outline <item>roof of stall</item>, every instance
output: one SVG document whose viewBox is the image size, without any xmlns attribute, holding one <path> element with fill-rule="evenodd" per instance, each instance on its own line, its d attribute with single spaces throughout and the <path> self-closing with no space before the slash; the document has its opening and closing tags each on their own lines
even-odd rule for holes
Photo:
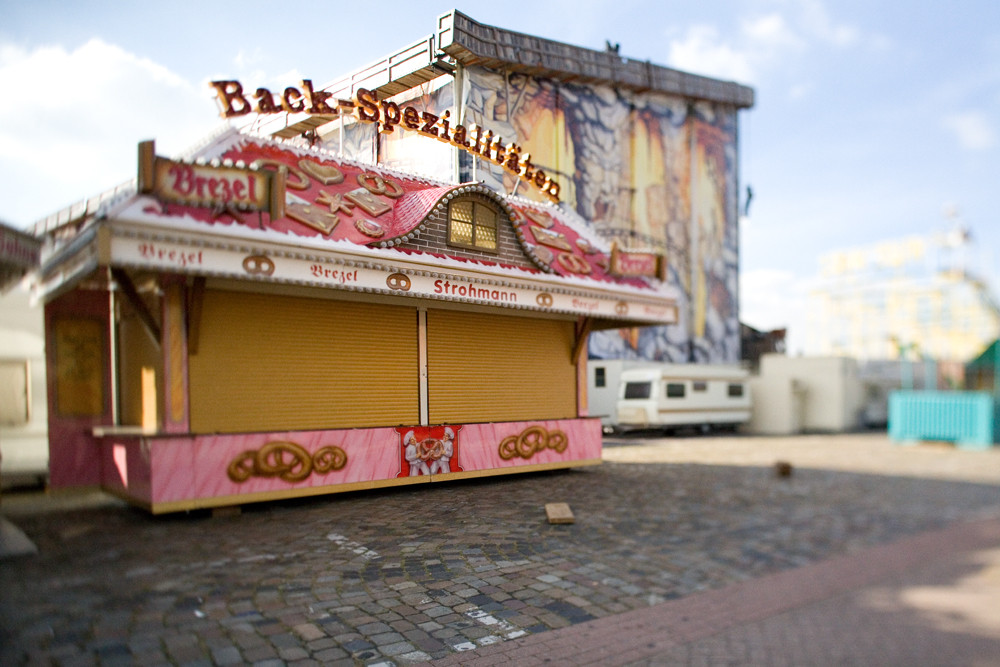
<svg viewBox="0 0 1000 667">
<path fill-rule="evenodd" d="M 498 193 L 480 183 L 458 184 L 441 182 L 378 166 L 341 159 L 327 150 L 229 128 L 181 161 L 154 158 L 172 165 L 200 165 L 273 179 L 270 173 L 288 171 L 278 214 L 242 207 L 176 202 L 155 194 L 138 181 L 38 222 L 34 233 L 44 241 L 41 283 L 70 286 L 102 262 L 115 266 L 155 267 L 202 275 L 345 287 L 286 273 L 284 267 L 315 258 L 339 256 L 348 262 L 366 261 L 381 266 L 406 265 L 417 271 L 438 271 L 441 277 L 483 276 L 484 284 L 538 289 L 538 309 L 553 312 L 585 312 L 589 306 L 572 300 L 574 294 L 600 301 L 591 303 L 596 317 L 611 320 L 656 323 L 676 318 L 675 295 L 659 278 L 649 273 L 625 275 L 615 272 L 613 250 L 571 210 Z M 472 194 L 486 197 L 507 214 L 520 252 L 510 265 L 501 257 L 453 250 L 441 239 L 425 245 L 416 244 L 432 223 L 446 218 L 451 199 Z M 179 262 L 186 250 L 206 249 L 201 266 L 171 266 L 167 256 L 154 257 L 152 247 L 162 241 L 173 249 L 166 253 Z M 108 225 L 112 231 L 111 259 L 101 260 L 97 232 Z M 213 266 L 209 260 L 213 247 L 224 253 Z M 631 309 L 617 298 L 636 304 Z"/>
<path fill-rule="evenodd" d="M 626 285 L 642 289 L 652 288 L 644 278 L 613 276 L 609 271 L 610 253 L 606 242 L 589 233 L 584 222 L 575 214 L 554 205 L 537 203 L 520 197 L 501 195 L 479 183 L 458 184 L 446 183 L 387 168 L 342 159 L 326 150 L 239 132 L 233 128 L 193 155 L 194 161 L 222 165 L 242 165 L 269 171 L 283 166 L 288 170 L 284 215 L 273 219 L 235 210 L 163 202 L 140 196 L 131 204 L 116 207 L 115 218 L 154 222 L 162 226 L 194 222 L 210 226 L 244 227 L 250 237 L 263 228 L 287 236 L 335 246 L 343 243 L 370 248 L 398 248 L 399 252 L 449 257 L 448 246 L 436 247 L 426 252 L 400 246 L 420 236 L 431 213 L 446 207 L 453 196 L 474 193 L 490 197 L 503 208 L 512 221 L 521 249 L 534 266 L 534 272 Z M 381 196 L 361 197 L 376 178 L 381 180 Z M 483 258 L 474 260 L 452 255 L 451 259 L 469 263 L 503 266 Z"/>
</svg>

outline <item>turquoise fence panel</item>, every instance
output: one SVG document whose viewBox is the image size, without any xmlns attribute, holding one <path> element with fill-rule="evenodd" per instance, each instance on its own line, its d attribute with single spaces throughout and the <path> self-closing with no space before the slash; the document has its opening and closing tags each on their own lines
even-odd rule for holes
<svg viewBox="0 0 1000 667">
<path fill-rule="evenodd" d="M 997 441 L 997 404 L 992 394 L 987 392 L 923 391 L 893 391 L 889 398 L 888 430 L 890 439 L 896 442 L 909 442 L 926 440 L 954 442 L 959 447 L 965 449 L 988 449 Z"/>
</svg>

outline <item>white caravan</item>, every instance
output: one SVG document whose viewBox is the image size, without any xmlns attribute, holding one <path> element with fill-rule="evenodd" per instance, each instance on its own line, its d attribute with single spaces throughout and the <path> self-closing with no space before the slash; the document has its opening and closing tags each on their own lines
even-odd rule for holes
<svg viewBox="0 0 1000 667">
<path fill-rule="evenodd" d="M 693 426 L 708 429 L 714 427 L 733 427 L 749 420 L 751 415 L 751 398 L 749 388 L 749 373 L 745 369 L 731 365 L 661 364 L 623 370 L 620 376 L 616 414 L 613 426 L 618 429 L 663 428 Z"/>
</svg>

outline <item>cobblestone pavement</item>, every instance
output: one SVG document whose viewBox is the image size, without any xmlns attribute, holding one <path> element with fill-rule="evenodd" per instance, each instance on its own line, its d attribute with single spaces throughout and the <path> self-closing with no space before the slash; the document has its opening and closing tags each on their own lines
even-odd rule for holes
<svg viewBox="0 0 1000 667">
<path fill-rule="evenodd" d="M 539 635 L 798 570 L 960 522 L 1000 516 L 1000 449 L 974 453 L 940 445 L 894 446 L 881 434 L 779 438 L 649 438 L 638 435 L 606 439 L 605 465 L 570 471 L 504 477 L 246 506 L 241 515 L 212 518 L 206 512 L 155 517 L 112 500 L 4 493 L 0 510 L 35 542 L 40 553 L 0 562 L 0 664 L 412 664 L 434 659 L 454 660 L 463 652 Z M 549 502 L 569 502 L 577 523 L 549 526 L 543 508 Z M 779 479 L 773 471 L 777 459 L 794 465 L 792 477 Z"/>
</svg>

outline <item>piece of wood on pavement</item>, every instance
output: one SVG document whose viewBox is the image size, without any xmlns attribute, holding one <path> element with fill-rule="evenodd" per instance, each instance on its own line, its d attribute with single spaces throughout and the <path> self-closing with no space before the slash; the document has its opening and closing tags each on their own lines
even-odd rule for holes
<svg viewBox="0 0 1000 667">
<path fill-rule="evenodd" d="M 567 503 L 549 503 L 544 506 L 549 524 L 571 524 L 575 522 L 575 519 L 571 509 Z"/>
</svg>

